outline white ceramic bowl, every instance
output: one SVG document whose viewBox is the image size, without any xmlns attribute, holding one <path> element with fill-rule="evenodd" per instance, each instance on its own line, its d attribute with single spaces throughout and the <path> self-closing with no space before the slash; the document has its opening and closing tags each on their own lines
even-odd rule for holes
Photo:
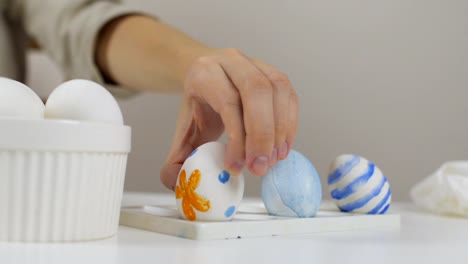
<svg viewBox="0 0 468 264">
<path fill-rule="evenodd" d="M 115 234 L 117 230 L 128 154 L 131 146 L 131 127 L 114 125 L 61 120 L 24 120 L 0 119 L 0 241 L 35 241 L 48 242 L 92 240 L 109 237 Z"/>
</svg>

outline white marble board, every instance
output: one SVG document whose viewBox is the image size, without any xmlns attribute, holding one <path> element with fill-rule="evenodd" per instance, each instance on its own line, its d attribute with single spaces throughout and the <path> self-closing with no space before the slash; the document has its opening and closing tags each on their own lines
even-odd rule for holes
<svg viewBox="0 0 468 264">
<path fill-rule="evenodd" d="M 228 239 L 273 236 L 289 234 L 298 234 L 324 232 L 332 232 L 365 229 L 400 230 L 400 215 L 390 213 L 382 215 L 369 215 L 345 213 L 339 212 L 334 204 L 330 201 L 323 202 L 319 212 L 315 218 L 297 218 L 277 217 L 268 215 L 262 202 L 255 200 L 245 200 L 241 204 L 235 217 L 230 222 L 193 222 L 181 219 L 174 204 L 143 205 L 122 208 L 120 218 L 120 224 L 126 226 L 184 238 L 198 240 Z"/>
</svg>

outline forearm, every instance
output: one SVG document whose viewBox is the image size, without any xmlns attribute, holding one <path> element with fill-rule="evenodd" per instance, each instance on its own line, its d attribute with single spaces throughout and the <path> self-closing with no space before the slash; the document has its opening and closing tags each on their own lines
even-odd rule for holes
<svg viewBox="0 0 468 264">
<path fill-rule="evenodd" d="M 148 17 L 133 15 L 116 19 L 104 27 L 97 42 L 96 55 L 96 62 L 103 73 L 107 78 L 128 89 L 147 91 L 170 92 L 178 92 L 182 91 L 186 71 L 194 59 L 205 54 L 209 54 L 211 49 L 191 38 L 187 35 L 168 25 Z"/>
</svg>

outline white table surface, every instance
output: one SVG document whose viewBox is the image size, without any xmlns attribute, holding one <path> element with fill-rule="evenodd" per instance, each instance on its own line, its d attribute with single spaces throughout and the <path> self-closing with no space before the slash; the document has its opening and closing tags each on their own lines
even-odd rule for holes
<svg viewBox="0 0 468 264">
<path fill-rule="evenodd" d="M 401 214 L 401 231 L 380 231 L 376 230 L 320 233 L 313 234 L 227 240 L 197 241 L 179 238 L 121 226 L 117 235 L 108 239 L 84 243 L 48 244 L 0 243 L 0 263 L 45 263 L 49 264 L 58 263 L 130 263 L 134 264 L 147 263 L 182 263 L 186 264 L 207 263 L 275 263 L 281 264 L 298 263 L 419 263 L 468 263 L 468 219 L 440 216 L 427 213 L 420 210 L 408 203 L 393 203 L 391 212 Z M 136 193 L 125 193 L 123 205 L 128 206 L 154 203 L 171 197 L 152 194 Z"/>
</svg>

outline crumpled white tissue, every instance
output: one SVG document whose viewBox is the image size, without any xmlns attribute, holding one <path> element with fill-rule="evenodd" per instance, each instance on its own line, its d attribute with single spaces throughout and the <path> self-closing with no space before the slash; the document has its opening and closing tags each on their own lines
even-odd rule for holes
<svg viewBox="0 0 468 264">
<path fill-rule="evenodd" d="M 415 204 L 436 213 L 448 215 L 454 215 L 468 217 L 468 161 L 450 161 L 445 163 L 437 170 L 432 174 L 414 186 L 410 191 L 410 195 Z"/>
</svg>

